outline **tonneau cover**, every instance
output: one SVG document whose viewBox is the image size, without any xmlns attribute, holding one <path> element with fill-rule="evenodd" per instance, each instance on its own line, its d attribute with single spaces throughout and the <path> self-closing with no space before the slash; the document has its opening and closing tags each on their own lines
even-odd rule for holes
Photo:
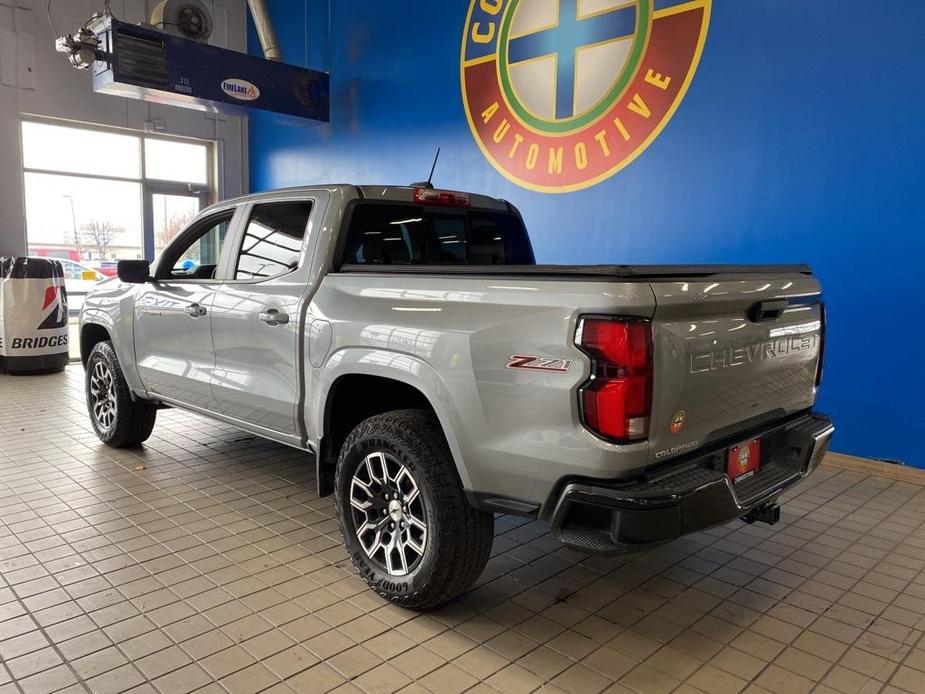
<svg viewBox="0 0 925 694">
<path fill-rule="evenodd" d="M 468 264 L 424 265 L 397 264 L 393 265 L 373 264 L 343 264 L 339 272 L 456 275 L 534 275 L 556 277 L 591 277 L 629 279 L 661 279 L 703 277 L 716 275 L 757 274 L 797 274 L 812 275 L 811 268 L 806 264 L 783 265 L 573 265 L 472 265 Z"/>
</svg>

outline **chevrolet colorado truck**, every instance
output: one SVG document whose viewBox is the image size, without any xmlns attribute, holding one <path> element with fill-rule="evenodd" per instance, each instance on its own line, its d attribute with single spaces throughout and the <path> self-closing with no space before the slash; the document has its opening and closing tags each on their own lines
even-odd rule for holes
<svg viewBox="0 0 925 694">
<path fill-rule="evenodd" d="M 99 439 L 114 447 L 137 445 L 149 438 L 160 406 L 183 408 L 313 454 L 319 495 L 333 494 L 346 549 L 361 577 L 380 595 L 403 606 L 425 610 L 460 594 L 478 578 L 491 554 L 494 513 L 541 518 L 564 545 L 586 552 L 617 553 L 643 548 L 734 519 L 774 523 L 779 517 L 778 496 L 817 468 L 834 430 L 831 420 L 812 410 L 821 377 L 825 320 L 819 285 L 807 266 L 538 266 L 520 214 L 508 201 L 420 185 L 403 187 L 337 185 L 280 190 L 219 203 L 205 210 L 154 261 L 120 261 L 117 278 L 103 281 L 88 295 L 81 313 L 80 342 L 90 419 Z"/>
</svg>

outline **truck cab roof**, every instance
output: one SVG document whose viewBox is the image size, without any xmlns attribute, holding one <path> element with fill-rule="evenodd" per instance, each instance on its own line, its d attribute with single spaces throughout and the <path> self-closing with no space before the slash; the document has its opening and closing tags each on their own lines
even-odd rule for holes
<svg viewBox="0 0 925 694">
<path fill-rule="evenodd" d="M 250 202 L 261 202 L 293 197 L 302 194 L 308 195 L 314 192 L 325 191 L 333 194 L 339 193 L 348 199 L 355 198 L 382 201 L 416 203 L 414 190 L 427 189 L 422 185 L 359 185 L 341 183 L 337 184 L 323 184 L 289 187 L 251 194 L 222 201 L 215 205 L 220 206 Z M 481 194 L 457 191 L 469 198 L 469 206 L 477 208 L 513 212 L 511 204 L 505 200 Z M 434 189 L 440 192 L 444 189 Z"/>
</svg>

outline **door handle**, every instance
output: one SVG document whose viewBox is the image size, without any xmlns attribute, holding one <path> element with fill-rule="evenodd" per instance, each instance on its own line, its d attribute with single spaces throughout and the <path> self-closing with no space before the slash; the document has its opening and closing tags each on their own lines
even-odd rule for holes
<svg viewBox="0 0 925 694">
<path fill-rule="evenodd" d="M 267 325 L 274 326 L 286 324 L 289 322 L 289 316 L 287 313 L 281 312 L 277 309 L 269 309 L 266 311 L 259 313 L 259 319 L 267 324 Z"/>
<path fill-rule="evenodd" d="M 206 308 L 198 303 L 194 303 L 184 308 L 185 313 L 194 318 L 201 317 L 206 315 Z"/>
</svg>

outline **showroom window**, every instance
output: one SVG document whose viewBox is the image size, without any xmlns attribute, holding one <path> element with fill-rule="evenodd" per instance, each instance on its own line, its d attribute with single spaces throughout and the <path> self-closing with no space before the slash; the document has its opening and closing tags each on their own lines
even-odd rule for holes
<svg viewBox="0 0 925 694">
<path fill-rule="evenodd" d="M 69 300 L 69 314 L 74 322 L 87 292 L 95 282 L 115 274 L 118 259 L 152 258 L 213 198 L 213 146 L 211 142 L 151 135 L 131 131 L 26 118 L 21 125 L 28 254 L 69 261 L 66 283 Z M 73 350 L 79 341 L 72 339 Z"/>
</svg>

